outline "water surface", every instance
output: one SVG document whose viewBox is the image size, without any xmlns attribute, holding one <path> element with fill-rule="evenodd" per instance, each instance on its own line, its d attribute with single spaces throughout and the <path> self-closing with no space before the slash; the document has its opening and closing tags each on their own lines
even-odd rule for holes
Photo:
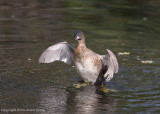
<svg viewBox="0 0 160 114">
<path fill-rule="evenodd" d="M 15 114 L 27 113 L 40 113 L 44 114 L 59 113 L 80 113 L 93 114 L 99 113 L 104 114 L 109 113 L 160 113 L 160 87 L 159 83 L 160 69 L 160 18 L 160 3 L 158 0 L 146 1 L 141 1 L 137 0 L 133 1 L 126 0 L 116 1 L 117 0 L 99 1 L 94 0 L 92 1 L 77 1 L 67 0 L 69 1 L 51 0 L 19 1 L 15 0 L 11 1 L 8 0 L 0 2 L 0 104 L 1 112 L 5 111 L 1 109 L 16 109 L 16 111 L 12 110 Z M 117 57 L 120 68 L 119 73 L 105 86 L 108 88 L 117 90 L 119 92 L 113 93 L 104 93 L 98 88 L 94 86 L 89 86 L 79 89 L 73 88 L 72 85 L 79 82 L 81 79 L 75 68 L 70 65 L 67 65 L 61 62 L 57 62 L 50 64 L 39 64 L 38 59 L 42 52 L 48 47 L 56 43 L 63 41 L 67 41 L 76 47 L 77 43 L 73 37 L 73 32 L 76 30 L 80 30 L 84 31 L 86 38 L 87 46 L 91 49 L 100 54 L 105 54 L 105 49 L 109 49 L 113 51 Z M 26 110 L 30 108 L 30 112 Z"/>
</svg>

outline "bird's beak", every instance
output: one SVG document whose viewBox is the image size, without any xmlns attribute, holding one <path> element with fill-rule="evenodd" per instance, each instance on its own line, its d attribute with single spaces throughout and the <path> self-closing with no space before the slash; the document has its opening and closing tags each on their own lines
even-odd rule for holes
<svg viewBox="0 0 160 114">
<path fill-rule="evenodd" d="M 75 40 L 80 40 L 80 37 L 77 35 L 75 35 L 74 39 L 75 37 Z"/>
</svg>

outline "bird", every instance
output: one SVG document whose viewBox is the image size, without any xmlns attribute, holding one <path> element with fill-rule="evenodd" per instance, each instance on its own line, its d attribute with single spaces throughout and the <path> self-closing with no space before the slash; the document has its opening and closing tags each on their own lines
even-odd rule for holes
<svg viewBox="0 0 160 114">
<path fill-rule="evenodd" d="M 105 82 L 109 82 L 113 77 L 114 74 L 118 72 L 119 68 L 118 62 L 116 57 L 113 53 L 113 52 L 108 49 L 106 49 L 106 54 L 102 55 L 98 54 L 87 48 L 84 34 L 82 31 L 78 30 L 74 32 L 74 39 L 78 42 L 78 46 L 76 48 L 71 45 L 66 41 L 61 42 L 53 45 L 46 49 L 41 55 L 39 59 L 39 63 L 49 63 L 57 61 L 61 61 L 67 64 L 71 64 L 75 66 L 83 81 L 87 83 L 90 83 L 96 85 L 101 85 Z"/>
</svg>

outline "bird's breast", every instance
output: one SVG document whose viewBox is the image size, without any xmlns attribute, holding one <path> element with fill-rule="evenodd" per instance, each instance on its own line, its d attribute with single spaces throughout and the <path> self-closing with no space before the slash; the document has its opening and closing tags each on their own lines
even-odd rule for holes
<svg viewBox="0 0 160 114">
<path fill-rule="evenodd" d="M 96 82 L 98 76 L 100 72 L 101 67 L 102 65 L 101 66 L 101 61 L 99 61 L 97 57 L 91 56 L 79 55 L 81 56 L 75 56 L 75 65 L 82 78 L 85 82 L 92 82 L 92 83 Z"/>
</svg>

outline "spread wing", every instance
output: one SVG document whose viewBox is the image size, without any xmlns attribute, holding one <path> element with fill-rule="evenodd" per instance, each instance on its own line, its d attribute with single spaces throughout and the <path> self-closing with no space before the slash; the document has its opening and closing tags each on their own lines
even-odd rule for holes
<svg viewBox="0 0 160 114">
<path fill-rule="evenodd" d="M 39 63 L 50 63 L 56 61 L 62 61 L 68 64 L 73 64 L 73 60 L 74 50 L 75 50 L 74 47 L 73 47 L 65 41 L 63 42 L 61 42 L 51 46 L 45 50 L 42 54 L 39 59 Z"/>
<path fill-rule="evenodd" d="M 104 66 L 103 70 L 106 71 L 104 75 L 105 80 L 106 82 L 110 81 L 113 77 L 113 74 L 118 72 L 119 68 L 119 67 L 116 56 L 112 53 L 114 52 L 112 52 L 108 49 L 105 51 L 109 52 L 105 55 L 101 55 L 101 58 Z"/>
</svg>

